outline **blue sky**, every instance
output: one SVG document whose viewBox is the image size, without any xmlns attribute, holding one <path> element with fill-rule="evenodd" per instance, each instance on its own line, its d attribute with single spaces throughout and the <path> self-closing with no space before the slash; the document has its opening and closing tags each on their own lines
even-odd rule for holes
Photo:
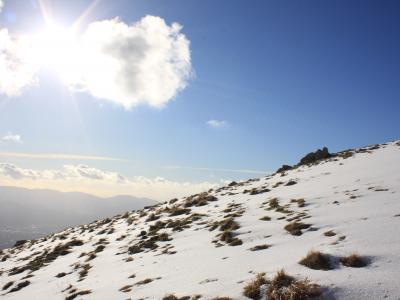
<svg viewBox="0 0 400 300">
<path fill-rule="evenodd" d="M 217 182 L 222 179 L 237 179 L 261 176 L 257 173 L 227 171 L 223 169 L 265 171 L 274 170 L 283 163 L 296 163 L 300 156 L 318 147 L 327 146 L 334 151 L 369 144 L 383 142 L 399 138 L 400 84 L 400 40 L 400 3 L 395 1 L 165 1 L 102 1 L 98 3 L 83 23 L 112 19 L 117 16 L 126 24 L 133 24 L 146 15 L 160 16 L 169 26 L 175 21 L 183 26 L 182 32 L 190 42 L 191 67 L 194 75 L 187 81 L 187 86 L 161 109 L 144 104 L 127 109 L 111 101 L 98 99 L 87 93 L 72 92 L 49 70 L 40 70 L 40 83 L 29 88 L 17 97 L 0 96 L 0 135 L 14 134 L 21 136 L 22 142 L 3 141 L 0 145 L 0 152 L 57 153 L 119 158 L 124 160 L 75 160 L 2 157 L 0 161 L 32 169 L 58 169 L 67 164 L 84 164 L 95 168 L 117 172 L 129 177 L 142 176 L 149 178 L 160 176 L 172 181 Z M 44 23 L 37 1 L 6 0 L 0 19 L 0 27 L 19 33 L 43 27 Z M 90 5 L 91 1 L 61 1 L 53 1 L 52 10 L 54 19 L 59 23 L 69 25 Z M 210 120 L 225 121 L 220 128 L 215 128 L 206 123 Z"/>
</svg>

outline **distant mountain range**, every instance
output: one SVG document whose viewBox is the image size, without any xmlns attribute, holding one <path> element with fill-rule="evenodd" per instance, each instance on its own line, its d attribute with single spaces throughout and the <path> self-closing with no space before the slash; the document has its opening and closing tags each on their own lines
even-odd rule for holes
<svg viewBox="0 0 400 300">
<path fill-rule="evenodd" d="M 124 195 L 108 198 L 101 198 L 88 194 L 76 192 L 65 193 L 52 190 L 37 190 L 12 187 L 0 187 L 0 249 L 13 246 L 17 240 L 28 239 L 34 239 L 63 229 L 72 226 L 86 223 L 109 216 L 115 215 L 127 211 L 140 209 L 146 206 L 153 205 L 158 201 L 144 198 L 140 198 Z"/>
</svg>

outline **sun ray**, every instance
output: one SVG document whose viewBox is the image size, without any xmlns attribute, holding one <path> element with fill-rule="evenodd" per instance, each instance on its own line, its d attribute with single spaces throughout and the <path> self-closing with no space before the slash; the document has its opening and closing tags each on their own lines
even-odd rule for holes
<svg viewBox="0 0 400 300">
<path fill-rule="evenodd" d="M 50 13 L 49 14 L 49 9 L 45 2 L 47 2 L 44 0 L 38 0 L 39 6 L 44 20 L 47 26 L 48 25 L 53 23 L 53 19 Z"/>
<path fill-rule="evenodd" d="M 93 0 L 87 8 L 78 18 L 74 23 L 72 26 L 73 30 L 77 30 L 82 22 L 88 17 L 99 3 L 102 0 Z"/>
</svg>

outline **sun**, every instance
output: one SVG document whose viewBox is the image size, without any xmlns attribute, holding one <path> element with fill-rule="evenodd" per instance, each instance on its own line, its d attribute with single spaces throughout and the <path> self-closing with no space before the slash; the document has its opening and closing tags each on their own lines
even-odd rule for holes
<svg viewBox="0 0 400 300">
<path fill-rule="evenodd" d="M 30 36 L 28 41 L 26 44 L 26 56 L 30 62 L 40 68 L 50 69 L 58 74 L 63 80 L 67 82 L 76 78 L 80 63 L 80 53 L 78 37 L 73 27 L 64 27 L 54 24 L 48 24 L 44 29 Z"/>
</svg>

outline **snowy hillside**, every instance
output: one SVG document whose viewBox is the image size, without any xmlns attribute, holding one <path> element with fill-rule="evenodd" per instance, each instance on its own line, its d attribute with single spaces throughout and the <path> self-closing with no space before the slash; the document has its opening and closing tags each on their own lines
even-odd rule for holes
<svg viewBox="0 0 400 300">
<path fill-rule="evenodd" d="M 400 299 L 400 249 L 400 141 L 382 145 L 341 152 L 332 157 L 314 162 L 305 161 L 292 169 L 288 167 L 270 176 L 237 183 L 206 193 L 185 198 L 171 200 L 153 207 L 67 230 L 40 240 L 28 242 L 16 248 L 4 250 L 0 255 L 0 298 L 5 299 L 230 299 L 306 299 L 314 296 L 327 299 Z"/>
</svg>

